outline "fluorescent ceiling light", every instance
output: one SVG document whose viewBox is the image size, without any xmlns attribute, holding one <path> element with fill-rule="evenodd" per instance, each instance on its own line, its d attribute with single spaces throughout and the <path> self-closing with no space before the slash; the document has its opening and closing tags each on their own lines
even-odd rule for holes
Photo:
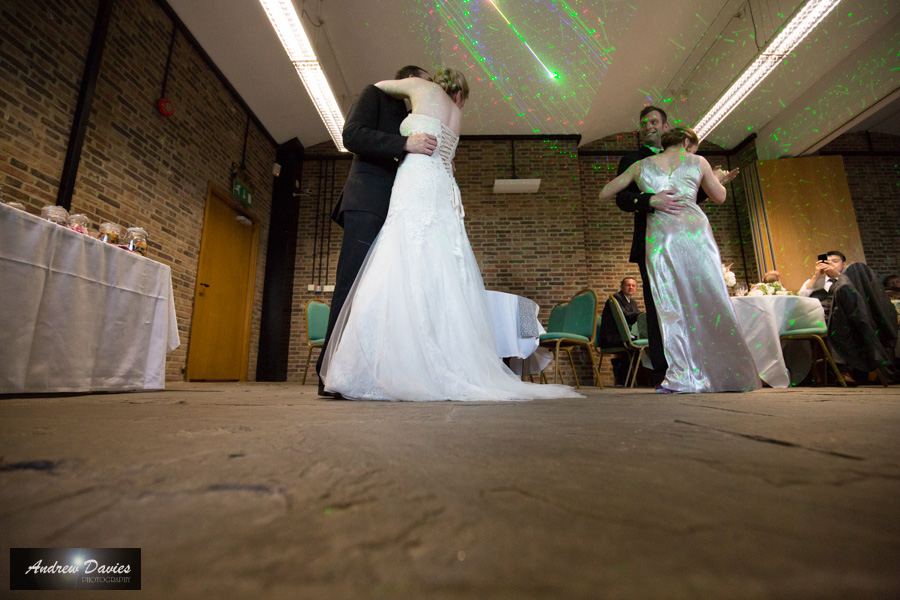
<svg viewBox="0 0 900 600">
<path fill-rule="evenodd" d="M 344 117 L 310 43 L 294 6 L 291 0 L 259 0 L 265 11 L 282 44 L 300 77 L 322 120 L 339 151 L 346 152 L 342 140 L 342 131 L 344 124 Z"/>
<path fill-rule="evenodd" d="M 744 100 L 749 94 L 818 24 L 841 0 L 808 0 L 805 6 L 795 14 L 768 46 L 744 72 L 694 128 L 697 135 L 702 140 Z"/>
</svg>

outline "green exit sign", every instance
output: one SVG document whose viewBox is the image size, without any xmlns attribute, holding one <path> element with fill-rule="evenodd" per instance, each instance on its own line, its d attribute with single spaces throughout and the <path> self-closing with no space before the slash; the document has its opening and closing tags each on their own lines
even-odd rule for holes
<svg viewBox="0 0 900 600">
<path fill-rule="evenodd" d="M 240 180 L 235 179 L 233 183 L 233 192 L 240 200 L 240 201 L 248 206 L 252 206 L 252 195 L 246 185 L 239 181 Z"/>
</svg>

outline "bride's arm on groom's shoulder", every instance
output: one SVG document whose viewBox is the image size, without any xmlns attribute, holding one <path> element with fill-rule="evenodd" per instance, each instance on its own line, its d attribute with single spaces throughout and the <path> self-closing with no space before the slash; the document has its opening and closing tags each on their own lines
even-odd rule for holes
<svg viewBox="0 0 900 600">
<path fill-rule="evenodd" d="M 599 197 L 601 201 L 609 200 L 617 197 L 620 193 L 625 191 L 635 180 L 636 173 L 639 169 L 639 163 L 634 163 L 623 172 L 604 186 L 600 192 Z"/>
<path fill-rule="evenodd" d="M 708 195 L 710 200 L 718 204 L 722 204 L 725 201 L 727 192 L 725 188 L 716 176 L 707 160 L 703 157 L 697 156 L 700 162 L 702 176 L 701 183 L 702 188 Z"/>
<path fill-rule="evenodd" d="M 414 95 L 436 85 L 426 80 L 418 77 L 410 77 L 402 79 L 397 79 L 380 81 L 374 84 L 378 88 L 389 95 L 395 98 L 412 98 Z"/>
</svg>

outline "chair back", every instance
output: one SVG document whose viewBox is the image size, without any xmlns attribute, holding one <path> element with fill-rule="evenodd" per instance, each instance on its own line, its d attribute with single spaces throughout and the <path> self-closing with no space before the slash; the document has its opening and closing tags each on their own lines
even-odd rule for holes
<svg viewBox="0 0 900 600">
<path fill-rule="evenodd" d="M 609 301 L 611 308 L 612 317 L 623 344 L 627 348 L 633 348 L 631 333 L 627 325 L 627 321 L 622 310 L 621 306 L 613 294 L 609 296 Z"/>
<path fill-rule="evenodd" d="M 583 289 L 572 298 L 567 307 L 565 318 L 564 331 L 582 336 L 589 339 L 593 344 L 596 334 L 597 310 L 597 295 L 592 289 Z"/>
<path fill-rule="evenodd" d="M 548 321 L 547 330 L 548 333 L 564 332 L 564 327 L 568 303 L 560 303 L 553 307 L 550 313 Z"/>
<path fill-rule="evenodd" d="M 326 335 L 330 309 L 329 305 L 323 300 L 319 299 L 312 299 L 307 302 L 305 310 L 307 339 L 308 343 L 319 340 L 323 340 Z"/>
</svg>

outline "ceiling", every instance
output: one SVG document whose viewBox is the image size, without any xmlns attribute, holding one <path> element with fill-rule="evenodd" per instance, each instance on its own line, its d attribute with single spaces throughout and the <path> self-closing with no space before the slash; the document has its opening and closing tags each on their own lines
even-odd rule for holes
<svg viewBox="0 0 900 600">
<path fill-rule="evenodd" d="M 344 112 L 366 84 L 391 77 L 401 65 L 416 64 L 431 70 L 444 64 L 464 70 L 472 91 L 464 112 L 463 135 L 581 134 L 583 144 L 616 133 L 636 129 L 638 112 L 647 104 L 663 106 L 673 120 L 690 125 L 698 121 L 802 3 L 792 0 L 636 0 L 629 2 L 610 0 L 293 0 Z M 900 134 L 900 3 L 895 0 L 843 0 L 808 37 L 706 139 L 730 149 L 755 132 L 760 158 L 803 155 L 845 130 L 870 130 Z M 258 0 L 168 0 L 172 8 L 278 143 L 297 137 L 306 148 L 330 139 Z"/>
</svg>

